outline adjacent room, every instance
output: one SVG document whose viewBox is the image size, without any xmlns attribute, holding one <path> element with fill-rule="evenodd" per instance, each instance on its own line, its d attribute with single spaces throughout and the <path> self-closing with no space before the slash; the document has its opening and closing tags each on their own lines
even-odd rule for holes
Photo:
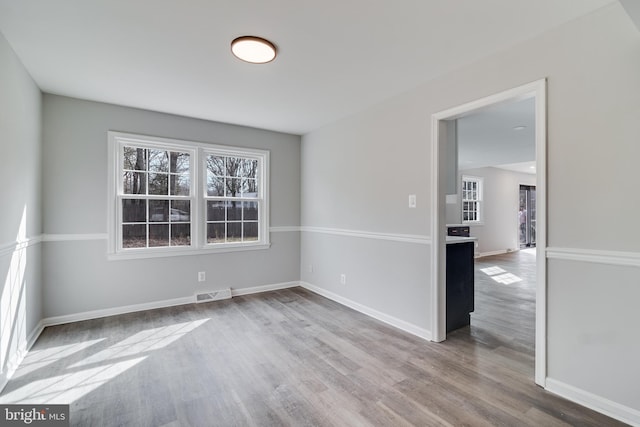
<svg viewBox="0 0 640 427">
<path fill-rule="evenodd" d="M 640 425 L 640 335 L 635 327 L 640 288 L 640 230 L 626 224 L 640 208 L 635 167 L 640 154 L 640 5 L 636 0 L 434 1 L 300 3 L 295 1 L 203 2 L 0 0 L 0 311 L 0 423 L 47 416 L 70 425 L 195 426 L 226 425 Z M 458 274 L 470 285 L 463 307 L 449 293 Z M 450 328 L 452 315 L 460 311 L 462 320 Z"/>
</svg>

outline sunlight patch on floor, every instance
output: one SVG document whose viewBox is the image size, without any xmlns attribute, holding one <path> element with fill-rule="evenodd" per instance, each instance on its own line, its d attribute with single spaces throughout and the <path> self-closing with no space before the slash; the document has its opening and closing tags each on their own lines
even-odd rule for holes
<svg viewBox="0 0 640 427">
<path fill-rule="evenodd" d="M 1 403 L 56 404 L 69 404 L 98 388 L 143 361 L 154 351 L 164 348 L 192 331 L 210 319 L 206 318 L 142 331 L 87 357 L 76 363 L 56 369 L 53 376 L 46 376 L 47 366 L 55 362 L 64 364 L 66 359 L 81 351 L 87 352 L 91 347 L 106 339 L 105 338 L 29 352 L 17 375 L 25 384 L 4 394 L 0 399 Z M 41 369 L 38 380 L 28 381 L 28 374 Z"/>
<path fill-rule="evenodd" d="M 506 273 L 506 270 L 505 270 L 500 267 L 496 266 L 491 266 L 493 267 L 489 267 L 480 269 L 482 272 L 490 276 L 502 273 Z"/>
<path fill-rule="evenodd" d="M 491 277 L 495 282 L 506 285 L 507 285 L 523 281 L 521 278 L 513 274 L 508 272 L 502 268 L 498 266 L 488 267 L 479 270 Z"/>
<path fill-rule="evenodd" d="M 502 284 L 507 285 L 515 283 L 522 281 L 523 280 L 519 277 L 515 275 L 510 273 L 505 273 L 507 274 L 496 275 L 491 277 L 493 280 L 497 282 Z"/>
</svg>

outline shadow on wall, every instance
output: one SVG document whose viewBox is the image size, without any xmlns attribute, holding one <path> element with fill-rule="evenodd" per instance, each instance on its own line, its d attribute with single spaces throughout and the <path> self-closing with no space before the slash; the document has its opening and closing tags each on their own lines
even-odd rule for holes
<svg viewBox="0 0 640 427">
<path fill-rule="evenodd" d="M 26 235 L 27 206 L 23 210 L 22 217 L 19 225 L 15 243 L 0 249 L 0 273 L 4 279 L 0 293 L 0 389 L 4 384 L 7 378 L 16 368 L 26 351 L 28 331 L 26 329 L 26 297 L 27 281 L 26 274 L 29 261 L 27 257 L 28 247 L 28 241 Z"/>
</svg>

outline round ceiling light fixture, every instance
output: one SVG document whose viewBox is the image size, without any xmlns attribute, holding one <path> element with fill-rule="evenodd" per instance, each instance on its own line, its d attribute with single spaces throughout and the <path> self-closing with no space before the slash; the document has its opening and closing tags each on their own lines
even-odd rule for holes
<svg viewBox="0 0 640 427">
<path fill-rule="evenodd" d="M 513 126 L 513 130 L 517 131 L 521 131 L 527 128 L 523 125 L 519 125 L 514 127 Z"/>
<path fill-rule="evenodd" d="M 276 48 L 274 44 L 267 40 L 256 36 L 243 36 L 235 39 L 231 42 L 231 52 L 238 58 L 246 62 L 258 64 L 267 63 L 273 61 L 276 56 Z"/>
</svg>

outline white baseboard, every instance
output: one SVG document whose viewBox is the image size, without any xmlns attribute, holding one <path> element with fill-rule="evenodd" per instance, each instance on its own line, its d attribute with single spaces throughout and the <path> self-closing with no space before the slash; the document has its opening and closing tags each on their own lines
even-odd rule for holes
<svg viewBox="0 0 640 427">
<path fill-rule="evenodd" d="M 196 302 L 194 296 L 172 299 L 117 307 L 112 308 L 95 310 L 66 315 L 49 317 L 42 320 L 44 327 L 94 319 L 116 315 L 136 312 L 141 311 L 187 304 Z"/>
<path fill-rule="evenodd" d="M 277 284 L 258 286 L 249 288 L 233 289 L 231 290 L 232 296 L 238 296 L 252 294 L 290 288 L 300 286 L 300 282 L 294 281 L 296 282 L 288 282 Z"/>
<path fill-rule="evenodd" d="M 509 251 L 505 249 L 503 250 L 492 251 L 477 253 L 475 256 L 475 258 L 479 258 L 489 256 L 499 255 L 509 253 Z M 514 252 L 516 251 L 512 251 L 510 252 Z"/>
<path fill-rule="evenodd" d="M 306 282 L 300 282 L 300 286 L 306 289 L 332 300 L 369 316 L 383 322 L 409 333 L 429 341 L 432 341 L 432 336 L 431 331 L 424 329 L 405 321 L 386 314 L 326 290 Z"/>
<path fill-rule="evenodd" d="M 547 377 L 545 389 L 564 398 L 628 424 L 635 426 L 640 426 L 640 411 L 620 404 L 578 388 Z"/>
<path fill-rule="evenodd" d="M 41 320 L 26 338 L 26 342 L 24 348 L 21 348 L 10 356 L 11 360 L 7 364 L 7 370 L 0 375 L 0 392 L 2 391 L 12 377 L 19 366 L 23 361 L 26 355 L 33 345 L 44 329 L 44 326 Z"/>
<path fill-rule="evenodd" d="M 43 319 L 41 323 L 45 326 L 51 326 L 68 323 L 99 318 L 110 316 L 154 309 L 163 308 L 187 304 L 195 303 L 195 295 L 190 296 L 139 304 L 83 312 L 69 315 L 56 316 Z M 257 293 L 299 286 L 299 282 L 287 282 L 285 283 L 273 284 L 253 287 L 249 288 L 233 289 L 231 291 L 232 296 L 237 296 Z"/>
</svg>

